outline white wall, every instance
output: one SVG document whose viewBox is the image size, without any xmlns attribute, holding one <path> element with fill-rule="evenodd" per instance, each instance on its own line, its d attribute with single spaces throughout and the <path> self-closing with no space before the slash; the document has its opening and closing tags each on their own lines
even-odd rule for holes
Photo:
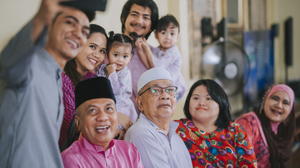
<svg viewBox="0 0 300 168">
<path fill-rule="evenodd" d="M 0 50 L 2 50 L 4 46 L 8 41 L 15 33 L 21 29 L 21 27 L 25 25 L 34 15 L 36 13 L 40 3 L 40 0 L 27 0 L 23 1 L 17 0 L 1 0 L 0 3 L 0 21 L 1 25 L 0 34 Z"/>
</svg>

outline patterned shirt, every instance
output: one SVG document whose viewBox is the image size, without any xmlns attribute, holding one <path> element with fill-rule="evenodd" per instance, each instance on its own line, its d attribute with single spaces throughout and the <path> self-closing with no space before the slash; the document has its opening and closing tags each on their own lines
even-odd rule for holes
<svg viewBox="0 0 300 168">
<path fill-rule="evenodd" d="M 257 162 L 255 156 L 253 149 L 250 143 L 248 142 L 247 135 L 241 126 L 238 124 L 231 122 L 229 126 L 225 129 L 218 129 L 210 133 L 199 130 L 193 123 L 190 119 L 182 119 L 178 120 L 179 126 L 176 131 L 180 137 L 181 137 L 190 153 L 190 155 L 194 167 L 207 167 L 211 168 L 216 167 L 224 167 L 228 168 L 241 167 L 245 168 L 256 167 Z"/>
<path fill-rule="evenodd" d="M 130 100 L 130 98 L 132 94 L 132 87 L 131 74 L 128 68 L 124 67 L 123 69 L 117 72 L 112 72 L 108 78 L 110 80 L 113 92 L 115 96 L 116 100 L 116 105 L 117 111 L 127 115 L 134 124 L 137 119 L 138 115 L 135 109 L 134 103 Z M 98 72 L 98 76 L 107 77 L 106 64 L 103 64 L 100 68 Z"/>
<path fill-rule="evenodd" d="M 73 134 L 74 133 L 70 133 L 75 130 L 73 129 L 71 129 L 71 125 L 73 122 L 75 115 L 75 86 L 69 77 L 64 73 L 62 73 L 62 78 L 63 84 L 62 88 L 63 92 L 63 96 L 64 114 L 63 121 L 60 132 L 59 145 L 61 151 L 62 151 L 67 148 L 70 143 L 70 139 Z M 85 79 L 92 78 L 96 75 L 88 71 L 84 77 L 83 78 Z"/>
<path fill-rule="evenodd" d="M 161 48 L 157 47 L 152 50 L 153 54 L 152 60 L 155 67 L 160 67 L 166 69 L 171 75 L 174 83 L 173 84 L 178 87 L 177 94 L 176 92 L 177 103 L 181 100 L 185 93 L 187 89 L 185 82 L 181 73 L 182 61 L 181 55 L 179 50 L 177 46 L 173 44 L 173 46 L 165 51 L 160 50 L 160 49 Z"/>
<path fill-rule="evenodd" d="M 254 112 L 251 112 L 244 114 L 238 118 L 235 122 L 240 124 L 245 130 L 248 136 L 249 142 L 253 145 L 254 151 L 256 155 L 257 160 L 257 164 L 259 168 L 270 168 L 271 166 L 270 161 L 270 157 L 268 145 L 259 119 L 255 113 Z"/>
<path fill-rule="evenodd" d="M 77 167 L 84 168 L 144 168 L 139 154 L 136 147 L 132 144 L 122 140 L 117 140 L 111 139 L 110 145 L 108 149 L 104 151 L 102 146 L 98 146 L 90 143 L 81 135 L 80 135 L 78 140 L 73 143 L 68 149 L 64 150 L 61 154 L 63 162 L 65 168 L 73 168 Z"/>
</svg>

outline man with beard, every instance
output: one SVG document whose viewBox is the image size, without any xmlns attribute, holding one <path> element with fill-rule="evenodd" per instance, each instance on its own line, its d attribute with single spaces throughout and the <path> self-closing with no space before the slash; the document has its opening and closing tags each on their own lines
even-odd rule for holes
<svg viewBox="0 0 300 168">
<path fill-rule="evenodd" d="M 138 52 L 144 52 L 144 51 L 141 45 L 140 46 L 141 42 L 145 42 L 155 28 L 158 20 L 158 10 L 157 6 L 153 0 L 128 0 L 123 7 L 121 15 L 122 31 L 125 35 L 129 36 L 130 32 L 135 32 L 141 37 L 136 40 L 135 46 L 134 53 L 131 60 L 128 65 L 127 65 L 131 73 L 132 79 L 132 94 L 131 99 L 134 103 L 137 96 L 137 84 L 138 80 L 143 73 L 149 69 L 142 63 L 142 62 Z M 137 113 L 140 112 L 135 103 Z M 151 50 L 154 47 L 149 46 Z"/>
</svg>

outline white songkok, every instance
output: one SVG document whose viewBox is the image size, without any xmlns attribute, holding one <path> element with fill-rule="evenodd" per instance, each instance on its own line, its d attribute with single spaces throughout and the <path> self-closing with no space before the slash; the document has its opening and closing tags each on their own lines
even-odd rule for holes
<svg viewBox="0 0 300 168">
<path fill-rule="evenodd" d="M 166 70 L 162 68 L 158 67 L 154 67 L 154 68 L 148 70 L 143 73 L 140 77 L 137 84 L 137 88 L 138 92 L 148 83 L 152 81 L 161 79 L 165 79 L 169 80 L 173 82 L 172 78 L 169 72 Z"/>
</svg>

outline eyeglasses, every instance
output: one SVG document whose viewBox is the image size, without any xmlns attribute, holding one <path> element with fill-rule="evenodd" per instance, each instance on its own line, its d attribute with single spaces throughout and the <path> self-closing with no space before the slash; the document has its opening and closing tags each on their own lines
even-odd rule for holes
<svg viewBox="0 0 300 168">
<path fill-rule="evenodd" d="M 147 91 L 150 90 L 150 94 L 156 96 L 158 96 L 162 94 L 163 92 L 164 89 L 165 91 L 165 92 L 172 96 L 175 96 L 176 92 L 178 88 L 175 86 L 159 87 L 161 86 L 151 86 L 139 95 L 140 96 Z"/>
</svg>

